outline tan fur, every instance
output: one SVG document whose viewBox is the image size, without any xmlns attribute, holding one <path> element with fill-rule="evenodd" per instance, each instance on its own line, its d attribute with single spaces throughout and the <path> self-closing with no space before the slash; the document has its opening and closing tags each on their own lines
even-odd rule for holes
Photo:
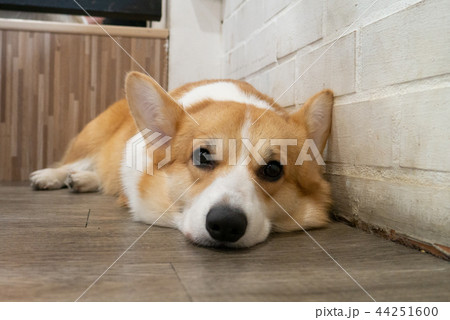
<svg viewBox="0 0 450 320">
<path fill-rule="evenodd" d="M 252 135 L 251 141 L 254 146 L 258 139 L 270 137 L 283 138 L 298 138 L 298 146 L 290 146 L 288 154 L 288 164 L 285 168 L 284 178 L 275 182 L 258 181 L 261 185 L 301 225 L 305 228 L 320 227 L 329 223 L 328 210 L 331 203 L 329 184 L 322 177 L 322 168 L 315 162 L 306 162 L 301 166 L 294 165 L 304 140 L 308 137 L 308 132 L 304 125 L 300 125 L 304 120 L 304 109 L 289 117 L 280 117 L 276 112 L 268 111 L 253 125 L 252 132 L 257 133 Z M 240 130 L 244 118 L 245 110 L 238 103 L 228 102 L 204 102 L 190 109 L 190 113 L 203 126 L 199 127 L 190 121 L 185 122 L 179 129 L 179 133 L 175 138 L 172 144 L 174 158 L 182 164 L 179 170 L 189 170 L 192 178 L 179 188 L 186 188 L 194 179 L 199 178 L 190 195 L 194 196 L 210 185 L 214 178 L 230 168 L 227 162 L 228 158 L 228 139 L 233 138 L 237 139 L 237 150 L 240 150 Z M 192 149 L 186 147 L 195 138 L 201 138 L 203 131 L 207 137 L 213 136 L 224 140 L 224 162 L 220 164 L 213 175 L 209 174 L 190 165 Z M 276 231 L 290 231 L 301 229 L 263 190 L 259 189 L 260 196 L 273 211 L 272 220 Z M 257 108 L 251 110 L 250 116 L 252 123 L 265 111 Z M 255 173 L 259 165 L 254 160 L 248 165 L 254 179 L 259 180 Z M 230 125 L 223 127 L 219 131 L 216 127 L 219 120 Z M 309 106 L 311 99 L 305 107 Z"/>
<path fill-rule="evenodd" d="M 127 102 L 123 99 L 115 103 L 93 120 L 87 124 L 77 137 L 73 140 L 65 154 L 62 161 L 63 165 L 72 163 L 83 158 L 90 157 L 94 159 L 95 165 L 102 183 L 103 192 L 107 194 L 117 195 L 121 195 L 121 187 L 119 174 L 120 164 L 124 147 L 128 139 L 138 132 L 133 119 L 130 114 Z"/>
<path fill-rule="evenodd" d="M 244 91 L 252 94 L 272 105 L 274 111 L 243 107 L 242 104 L 230 101 L 202 101 L 189 108 L 189 113 L 201 126 L 197 125 L 175 102 L 187 92 L 198 86 L 214 82 L 214 80 L 197 82 L 185 85 L 169 93 L 171 98 L 152 79 L 134 72 L 130 81 L 144 80 L 158 92 L 167 107 L 165 117 L 176 119 L 174 127 L 167 129 L 173 131 L 171 163 L 151 176 L 143 174 L 138 189 L 142 198 L 151 199 L 153 207 L 161 212 L 167 209 L 177 197 L 193 183 L 197 181 L 185 196 L 180 199 L 171 211 L 175 211 L 187 201 L 207 188 L 216 177 L 229 171 L 228 158 L 228 139 L 237 139 L 237 150 L 241 150 L 241 129 L 245 120 L 253 122 L 259 119 L 251 128 L 250 140 L 254 144 L 261 138 L 295 138 L 299 142 L 297 146 L 289 146 L 288 159 L 282 179 L 272 182 L 261 180 L 256 173 L 259 167 L 253 158 L 249 165 L 247 172 L 270 194 L 270 198 L 261 188 L 257 188 L 260 198 L 270 210 L 270 219 L 275 231 L 288 231 L 301 229 L 298 224 L 305 228 L 320 227 L 328 222 L 328 210 L 331 202 L 329 185 L 322 177 L 322 167 L 315 162 L 306 162 L 301 167 L 294 164 L 304 141 L 309 138 L 313 138 L 314 129 L 311 122 L 313 107 L 319 97 L 332 105 L 333 94 L 328 89 L 312 97 L 297 113 L 289 114 L 269 97 L 260 93 L 247 83 L 233 80 L 220 80 L 234 83 Z M 142 115 L 135 108 L 131 110 L 126 100 L 119 100 L 87 125 L 72 142 L 62 160 L 63 166 L 85 158 L 92 158 L 104 193 L 118 196 L 118 203 L 125 206 L 129 201 L 122 191 L 122 185 L 120 177 L 120 167 L 126 142 L 146 125 L 141 122 Z M 224 139 L 224 161 L 219 163 L 213 173 L 201 170 L 192 165 L 192 139 L 208 139 L 212 137 Z M 260 150 L 266 158 L 278 156 L 280 150 L 267 144 Z M 294 222 L 271 198 L 277 201 L 298 223 Z M 165 156 L 158 150 L 154 155 L 156 160 Z M 317 146 L 322 152 L 326 142 L 326 138 Z"/>
</svg>

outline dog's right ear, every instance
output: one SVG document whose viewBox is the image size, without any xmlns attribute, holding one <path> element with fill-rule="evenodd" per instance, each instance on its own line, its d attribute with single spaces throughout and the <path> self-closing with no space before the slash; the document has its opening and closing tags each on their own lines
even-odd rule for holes
<svg viewBox="0 0 450 320">
<path fill-rule="evenodd" d="M 160 133 L 164 135 L 174 137 L 176 129 L 176 124 L 183 115 L 183 110 L 181 106 L 177 104 L 174 100 L 155 80 L 150 77 L 138 72 L 129 72 L 125 82 L 126 96 L 131 113 L 139 130 L 149 129 L 151 131 Z"/>
<path fill-rule="evenodd" d="M 334 101 L 334 96 L 332 90 L 323 90 L 307 100 L 300 110 L 296 112 L 291 116 L 295 121 L 304 125 L 307 129 L 308 133 L 308 137 L 313 139 L 321 154 L 322 154 L 331 130 L 332 112 Z"/>
</svg>

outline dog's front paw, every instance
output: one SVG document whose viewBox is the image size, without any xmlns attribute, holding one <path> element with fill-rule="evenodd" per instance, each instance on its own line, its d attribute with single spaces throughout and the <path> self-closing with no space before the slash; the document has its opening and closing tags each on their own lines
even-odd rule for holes
<svg viewBox="0 0 450 320">
<path fill-rule="evenodd" d="M 64 174 L 60 172 L 60 169 L 46 168 L 47 169 L 38 170 L 31 173 L 30 176 L 31 186 L 36 190 L 50 190 L 59 189 L 65 186 L 63 182 L 65 177 Z"/>
<path fill-rule="evenodd" d="M 64 183 L 71 191 L 76 192 L 95 192 L 99 190 L 100 183 L 98 177 L 94 172 L 86 171 L 78 171 L 69 173 Z"/>
</svg>

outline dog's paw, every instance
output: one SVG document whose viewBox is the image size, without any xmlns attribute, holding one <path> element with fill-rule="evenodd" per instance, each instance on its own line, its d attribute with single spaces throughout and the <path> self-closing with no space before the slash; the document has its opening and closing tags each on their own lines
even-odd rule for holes
<svg viewBox="0 0 450 320">
<path fill-rule="evenodd" d="M 65 174 L 60 169 L 50 168 L 45 168 L 47 169 L 38 170 L 31 173 L 30 176 L 31 186 L 36 190 L 50 190 L 59 189 L 64 186 L 64 182 Z"/>
<path fill-rule="evenodd" d="M 100 184 L 97 174 L 93 172 L 87 171 L 78 171 L 69 173 L 64 183 L 72 192 L 77 192 L 81 193 L 86 192 L 95 192 L 99 190 Z"/>
</svg>

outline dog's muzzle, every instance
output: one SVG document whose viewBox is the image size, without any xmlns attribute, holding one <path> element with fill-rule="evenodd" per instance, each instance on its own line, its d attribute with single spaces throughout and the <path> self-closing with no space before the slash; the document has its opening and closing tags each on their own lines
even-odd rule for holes
<svg viewBox="0 0 450 320">
<path fill-rule="evenodd" d="M 222 242 L 236 242 L 245 234 L 247 226 L 247 218 L 242 210 L 224 205 L 219 205 L 211 208 L 206 217 L 206 228 L 211 237 L 216 240 Z"/>
</svg>

